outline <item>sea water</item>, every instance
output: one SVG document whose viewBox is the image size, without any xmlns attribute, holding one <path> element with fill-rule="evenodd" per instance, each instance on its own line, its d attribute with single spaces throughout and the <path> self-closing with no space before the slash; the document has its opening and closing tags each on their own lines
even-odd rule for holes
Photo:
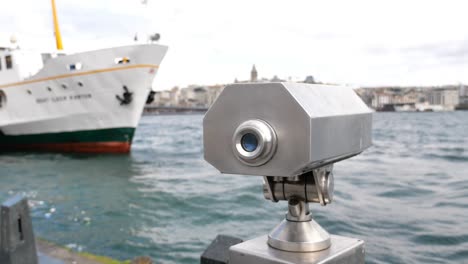
<svg viewBox="0 0 468 264">
<path fill-rule="evenodd" d="M 30 200 L 34 228 L 37 236 L 78 251 L 85 251 L 124 260 L 143 255 L 149 255 L 158 263 L 199 263 L 200 254 L 219 233 L 247 239 L 266 234 L 283 219 L 287 203 L 281 202 L 276 204 L 263 199 L 262 177 L 222 175 L 203 160 L 202 133 L 202 115 L 183 115 L 179 116 L 144 116 L 137 130 L 131 155 L 96 155 L 15 153 L 0 155 L 0 197 L 2 201 L 18 193 L 26 195 Z M 325 207 L 313 203 L 310 208 L 315 218 L 329 233 L 360 238 L 366 241 L 366 262 L 371 263 L 468 263 L 468 112 L 447 112 L 443 113 L 374 113 L 373 146 L 361 155 L 335 165 L 335 201 Z"/>
</svg>

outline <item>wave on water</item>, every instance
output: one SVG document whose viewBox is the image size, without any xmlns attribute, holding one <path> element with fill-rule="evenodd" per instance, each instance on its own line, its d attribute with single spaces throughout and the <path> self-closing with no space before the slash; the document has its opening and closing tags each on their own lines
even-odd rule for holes
<svg viewBox="0 0 468 264">
<path fill-rule="evenodd" d="M 199 263 L 199 256 L 217 234 L 226 234 L 247 239 L 265 234 L 281 221 L 286 210 L 286 203 L 271 203 L 263 198 L 262 177 L 222 175 L 203 160 L 202 131 L 202 115 L 172 116 L 144 116 L 136 133 L 131 155 L 82 155 L 14 153 L 0 155 L 0 200 L 19 193 L 29 197 L 35 231 L 38 236 L 62 245 L 67 245 L 73 250 L 83 250 L 124 260 L 139 255 L 149 255 L 159 263 Z M 374 145 L 361 155 L 335 165 L 335 202 L 328 206 L 311 205 L 312 213 L 319 223 L 332 234 L 356 237 L 366 241 L 366 263 L 435 263 L 446 262 L 459 263 L 468 261 L 468 178 L 468 119 L 465 112 L 447 113 L 376 113 L 374 117 Z"/>
</svg>

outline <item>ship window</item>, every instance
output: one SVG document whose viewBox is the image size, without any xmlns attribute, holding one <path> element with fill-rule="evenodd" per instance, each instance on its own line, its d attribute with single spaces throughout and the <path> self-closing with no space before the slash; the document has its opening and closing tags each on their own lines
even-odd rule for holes
<svg viewBox="0 0 468 264">
<path fill-rule="evenodd" d="M 47 87 L 47 89 L 49 92 L 52 91 L 51 87 Z"/>
<path fill-rule="evenodd" d="M 78 82 L 78 86 L 82 87 L 83 85 L 83 83 L 82 82 Z"/>
<path fill-rule="evenodd" d="M 118 64 L 125 64 L 130 63 L 130 59 L 127 57 L 122 57 L 118 58 L 115 58 L 115 63 Z"/>
<path fill-rule="evenodd" d="M 66 84 L 62 84 L 61 86 L 63 89 L 67 89 L 67 85 Z"/>
<path fill-rule="evenodd" d="M 82 66 L 82 64 L 80 63 L 76 63 L 74 64 L 70 64 L 69 63 L 68 68 L 70 71 L 81 70 Z"/>
<path fill-rule="evenodd" d="M 6 105 L 6 94 L 2 91 L 0 89 L 0 109 Z"/>
<path fill-rule="evenodd" d="M 7 55 L 6 57 L 5 55 L 6 69 L 11 69 L 13 68 L 13 64 L 12 57 L 11 55 Z"/>
</svg>

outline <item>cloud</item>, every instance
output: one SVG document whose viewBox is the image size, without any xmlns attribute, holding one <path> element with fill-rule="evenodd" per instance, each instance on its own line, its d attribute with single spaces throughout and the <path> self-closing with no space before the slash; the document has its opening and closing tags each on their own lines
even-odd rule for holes
<svg viewBox="0 0 468 264">
<path fill-rule="evenodd" d="M 299 0 L 291 2 L 268 0 L 250 1 L 246 0 L 226 1 L 205 0 L 195 1 L 186 0 L 158 1 L 148 0 L 146 7 L 138 0 L 115 1 L 111 0 L 56 0 L 65 47 L 70 50 L 92 49 L 131 43 L 135 32 L 146 33 L 161 32 L 161 43 L 169 46 L 169 52 L 163 62 L 155 84 L 158 89 L 166 89 L 176 85 L 222 83 L 231 82 L 235 79 L 248 79 L 252 64 L 256 64 L 260 77 L 271 77 L 275 75 L 285 78 L 302 79 L 309 74 L 321 81 L 362 85 L 375 85 L 438 84 L 468 81 L 468 77 L 465 73 L 468 48 L 466 26 L 468 18 L 465 14 L 467 4 L 463 1 L 373 1 L 369 0 L 347 1 L 321 1 Z M 24 44 L 38 48 L 52 48 L 54 43 L 50 11 L 49 0 L 17 0 L 8 2 L 7 7 L 0 10 L 0 37 L 16 32 Z"/>
</svg>

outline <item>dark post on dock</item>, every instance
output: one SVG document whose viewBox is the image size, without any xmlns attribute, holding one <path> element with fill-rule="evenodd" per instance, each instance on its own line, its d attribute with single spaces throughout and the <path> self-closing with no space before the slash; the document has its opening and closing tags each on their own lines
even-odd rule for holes
<svg viewBox="0 0 468 264">
<path fill-rule="evenodd" d="M 37 264 L 38 260 L 32 224 L 27 199 L 19 195 L 17 195 L 9 199 L 1 205 L 0 226 L 0 264 Z"/>
</svg>

